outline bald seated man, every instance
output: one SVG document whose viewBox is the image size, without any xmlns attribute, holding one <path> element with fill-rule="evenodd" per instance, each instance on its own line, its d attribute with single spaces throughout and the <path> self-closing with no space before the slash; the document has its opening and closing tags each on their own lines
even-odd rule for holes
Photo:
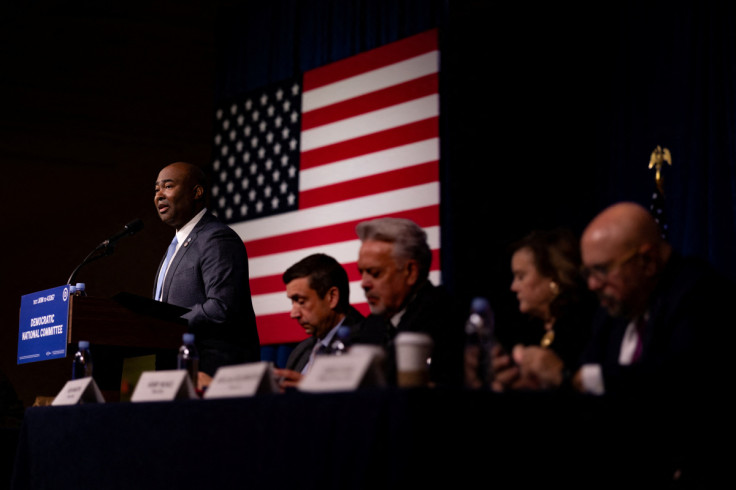
<svg viewBox="0 0 736 490">
<path fill-rule="evenodd" d="M 191 309 L 183 317 L 188 321 L 189 329 L 194 335 L 200 358 L 200 387 L 207 385 L 219 366 L 260 361 L 260 347 L 249 285 L 248 257 L 243 240 L 230 228 L 221 222 L 207 210 L 208 185 L 203 171 L 194 165 L 177 161 L 163 168 L 156 179 L 154 201 L 160 220 L 175 230 L 176 243 L 172 248 L 176 253 L 167 262 L 165 253 L 158 271 L 154 285 L 154 299 Z"/>
<path fill-rule="evenodd" d="M 535 347 L 515 347 L 511 357 L 501 354 L 494 361 L 497 389 L 508 387 L 549 389 L 570 382 L 578 391 L 595 394 L 614 393 L 648 395 L 686 393 L 718 388 L 717 378 L 721 370 L 718 365 L 722 360 L 715 347 L 733 330 L 733 325 L 723 326 L 724 319 L 729 317 L 725 307 L 734 297 L 734 285 L 699 260 L 680 257 L 662 237 L 658 226 L 648 210 L 635 203 L 624 202 L 610 206 L 593 219 L 585 229 L 581 239 L 583 270 L 589 288 L 598 295 L 601 308 L 594 322 L 592 338 L 583 355 L 581 368 L 576 373 L 569 373 L 559 358 L 551 351 Z"/>
</svg>

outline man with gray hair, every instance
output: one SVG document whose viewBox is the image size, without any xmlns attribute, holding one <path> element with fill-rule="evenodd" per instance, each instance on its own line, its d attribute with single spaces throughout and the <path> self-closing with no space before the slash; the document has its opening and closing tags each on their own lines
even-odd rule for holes
<svg viewBox="0 0 736 490">
<path fill-rule="evenodd" d="M 428 244 L 426 232 L 411 220 L 396 218 L 381 218 L 357 224 L 356 231 L 361 243 L 357 265 L 361 276 L 361 284 L 372 314 L 363 322 L 356 341 L 384 345 L 389 357 L 389 371 L 395 369 L 391 361 L 393 354 L 393 340 L 398 332 L 411 331 L 428 333 L 435 343 L 430 370 L 431 381 L 436 384 L 459 385 L 462 381 L 462 324 L 454 317 L 451 301 L 443 288 L 434 286 L 429 280 L 432 253 Z M 393 379 L 393 373 L 389 372 L 389 379 Z"/>
</svg>

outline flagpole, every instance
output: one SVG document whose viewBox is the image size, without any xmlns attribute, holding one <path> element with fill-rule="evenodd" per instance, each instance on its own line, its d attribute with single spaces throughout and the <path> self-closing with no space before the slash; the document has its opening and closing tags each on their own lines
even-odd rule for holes
<svg viewBox="0 0 736 490">
<path fill-rule="evenodd" d="M 650 205 L 650 211 L 658 224 L 663 238 L 667 240 L 668 230 L 668 225 L 665 213 L 665 204 L 664 199 L 665 195 L 664 188 L 664 180 L 662 170 L 665 161 L 670 167 L 672 164 L 671 154 L 669 150 L 658 145 L 651 154 L 648 169 L 655 168 L 655 189 L 653 190 Z"/>
</svg>

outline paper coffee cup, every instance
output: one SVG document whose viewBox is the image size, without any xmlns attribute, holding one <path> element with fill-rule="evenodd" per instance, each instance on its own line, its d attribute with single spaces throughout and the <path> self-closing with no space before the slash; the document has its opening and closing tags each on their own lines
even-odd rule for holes
<svg viewBox="0 0 736 490">
<path fill-rule="evenodd" d="M 376 361 L 382 361 L 385 356 L 384 348 L 379 345 L 371 344 L 362 344 L 358 343 L 351 346 L 349 353 L 352 354 L 362 354 L 369 355 Z"/>
<path fill-rule="evenodd" d="M 396 335 L 395 341 L 397 372 L 397 382 L 400 387 L 405 387 L 426 386 L 429 381 L 429 371 L 428 360 L 432 354 L 433 342 L 431 338 L 428 334 L 417 332 L 401 332 Z"/>
</svg>

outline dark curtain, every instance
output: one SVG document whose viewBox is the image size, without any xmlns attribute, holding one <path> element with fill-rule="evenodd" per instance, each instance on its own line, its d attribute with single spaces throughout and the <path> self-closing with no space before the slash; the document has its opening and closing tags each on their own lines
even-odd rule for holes
<svg viewBox="0 0 736 490">
<path fill-rule="evenodd" d="M 736 10 L 730 2 L 682 2 L 678 3 L 657 3 L 645 7 L 629 5 L 617 12 L 615 28 L 617 50 L 612 61 L 610 100 L 610 124 L 608 128 L 611 150 L 605 162 L 603 178 L 609 184 L 604 187 L 611 199 L 628 199 L 644 201 L 649 188 L 642 184 L 652 180 L 651 171 L 642 165 L 655 145 L 667 146 L 672 152 L 673 165 L 664 169 L 666 206 L 670 224 L 670 239 L 678 250 L 705 258 L 731 277 L 736 279 L 736 188 L 735 119 L 736 71 Z"/>
<path fill-rule="evenodd" d="M 218 17 L 216 32 L 218 64 L 215 96 L 219 99 L 228 99 L 253 89 L 294 76 L 300 73 L 438 26 L 444 9 L 443 2 L 415 0 L 278 0 L 266 2 L 247 2 L 222 9 Z"/>
<path fill-rule="evenodd" d="M 734 96 L 736 92 L 734 7 L 726 3 L 694 2 L 657 2 L 650 4 L 607 2 L 585 7 L 510 5 L 479 1 L 279 0 L 230 7 L 221 11 L 217 27 L 218 67 L 215 95 L 222 100 L 295 74 L 434 27 L 440 29 L 441 77 L 442 270 L 444 283 L 463 302 L 478 294 L 490 297 L 500 315 L 515 315 L 515 298 L 507 291 L 510 279 L 508 245 L 533 229 L 566 226 L 578 233 L 599 210 L 618 200 L 631 200 L 649 206 L 655 173 L 648 168 L 650 154 L 658 144 L 671 150 L 673 165 L 664 167 L 665 205 L 670 240 L 681 253 L 704 257 L 725 274 L 736 279 L 736 174 Z"/>
</svg>

